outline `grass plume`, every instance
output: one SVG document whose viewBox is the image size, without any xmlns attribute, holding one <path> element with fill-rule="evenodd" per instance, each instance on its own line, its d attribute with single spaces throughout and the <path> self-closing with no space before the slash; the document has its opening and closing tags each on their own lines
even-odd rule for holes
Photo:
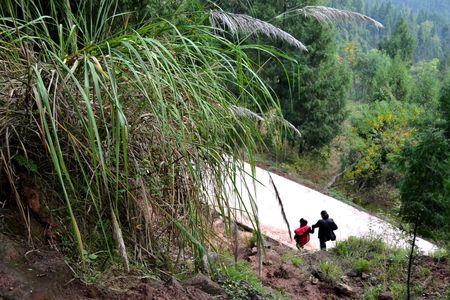
<svg viewBox="0 0 450 300">
<path fill-rule="evenodd" d="M 220 11 L 211 11 L 210 16 L 210 22 L 213 27 L 218 29 L 227 30 L 234 34 L 246 34 L 255 36 L 262 35 L 275 40 L 281 40 L 303 51 L 308 51 L 305 45 L 290 34 L 275 26 L 267 22 L 242 14 L 237 14 Z"/>
<path fill-rule="evenodd" d="M 292 17 L 298 15 L 306 17 L 310 17 L 314 18 L 320 22 L 324 23 L 345 22 L 356 22 L 369 25 L 379 29 L 385 28 L 382 24 L 376 20 L 360 13 L 328 7 L 322 6 L 305 6 L 305 7 L 297 9 L 290 10 L 283 14 L 277 17 L 285 16 Z"/>
</svg>

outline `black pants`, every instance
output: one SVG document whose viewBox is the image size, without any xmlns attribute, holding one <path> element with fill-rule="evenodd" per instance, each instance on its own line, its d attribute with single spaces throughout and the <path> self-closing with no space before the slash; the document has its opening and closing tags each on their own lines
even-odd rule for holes
<svg viewBox="0 0 450 300">
<path fill-rule="evenodd" d="M 326 250 L 326 240 L 322 239 L 318 240 L 320 241 L 320 250 Z"/>
</svg>

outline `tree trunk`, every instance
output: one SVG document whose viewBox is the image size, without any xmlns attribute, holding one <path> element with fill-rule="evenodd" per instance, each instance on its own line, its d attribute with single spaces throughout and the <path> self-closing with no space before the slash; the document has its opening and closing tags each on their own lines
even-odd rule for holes
<svg viewBox="0 0 450 300">
<path fill-rule="evenodd" d="M 410 288 L 411 274 L 412 270 L 413 262 L 414 251 L 417 233 L 418 225 L 418 223 L 420 222 L 416 221 L 414 227 L 413 235 L 413 239 L 411 245 L 411 249 L 409 257 L 408 269 L 407 282 L 407 299 L 410 300 L 411 298 Z"/>
</svg>

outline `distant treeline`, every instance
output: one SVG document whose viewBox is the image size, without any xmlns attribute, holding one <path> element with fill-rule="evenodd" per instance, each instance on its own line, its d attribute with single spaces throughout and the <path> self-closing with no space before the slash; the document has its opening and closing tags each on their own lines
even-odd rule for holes
<svg viewBox="0 0 450 300">
<path fill-rule="evenodd" d="M 394 0 L 391 2 L 383 0 L 375 0 L 371 1 L 363 0 L 329 0 L 329 6 L 356 11 L 370 16 L 376 19 L 385 25 L 385 29 L 379 31 L 369 27 L 356 24 L 346 25 L 339 30 L 341 39 L 345 42 L 351 41 L 356 42 L 362 50 L 369 50 L 377 47 L 382 40 L 392 34 L 400 20 L 405 19 L 408 23 L 411 31 L 417 42 L 417 48 L 414 55 L 416 61 L 426 60 L 430 60 L 438 57 L 441 61 L 447 59 L 446 53 L 450 47 L 450 22 L 447 16 L 450 15 L 450 2 L 443 1 L 399 0 Z"/>
</svg>

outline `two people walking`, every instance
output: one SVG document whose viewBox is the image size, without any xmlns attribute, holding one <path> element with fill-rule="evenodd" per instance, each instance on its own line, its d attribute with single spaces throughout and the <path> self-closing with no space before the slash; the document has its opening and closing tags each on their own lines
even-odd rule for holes
<svg viewBox="0 0 450 300">
<path fill-rule="evenodd" d="M 333 219 L 329 217 L 328 213 L 324 209 L 321 213 L 321 218 L 311 227 L 307 225 L 308 221 L 302 218 L 300 220 L 300 227 L 294 231 L 295 235 L 294 237 L 298 249 L 302 248 L 309 242 L 310 238 L 310 233 L 314 234 L 315 227 L 319 229 L 318 233 L 318 237 L 320 242 L 320 250 L 326 250 L 326 242 L 336 240 L 336 236 L 334 230 L 339 229 Z"/>
</svg>

